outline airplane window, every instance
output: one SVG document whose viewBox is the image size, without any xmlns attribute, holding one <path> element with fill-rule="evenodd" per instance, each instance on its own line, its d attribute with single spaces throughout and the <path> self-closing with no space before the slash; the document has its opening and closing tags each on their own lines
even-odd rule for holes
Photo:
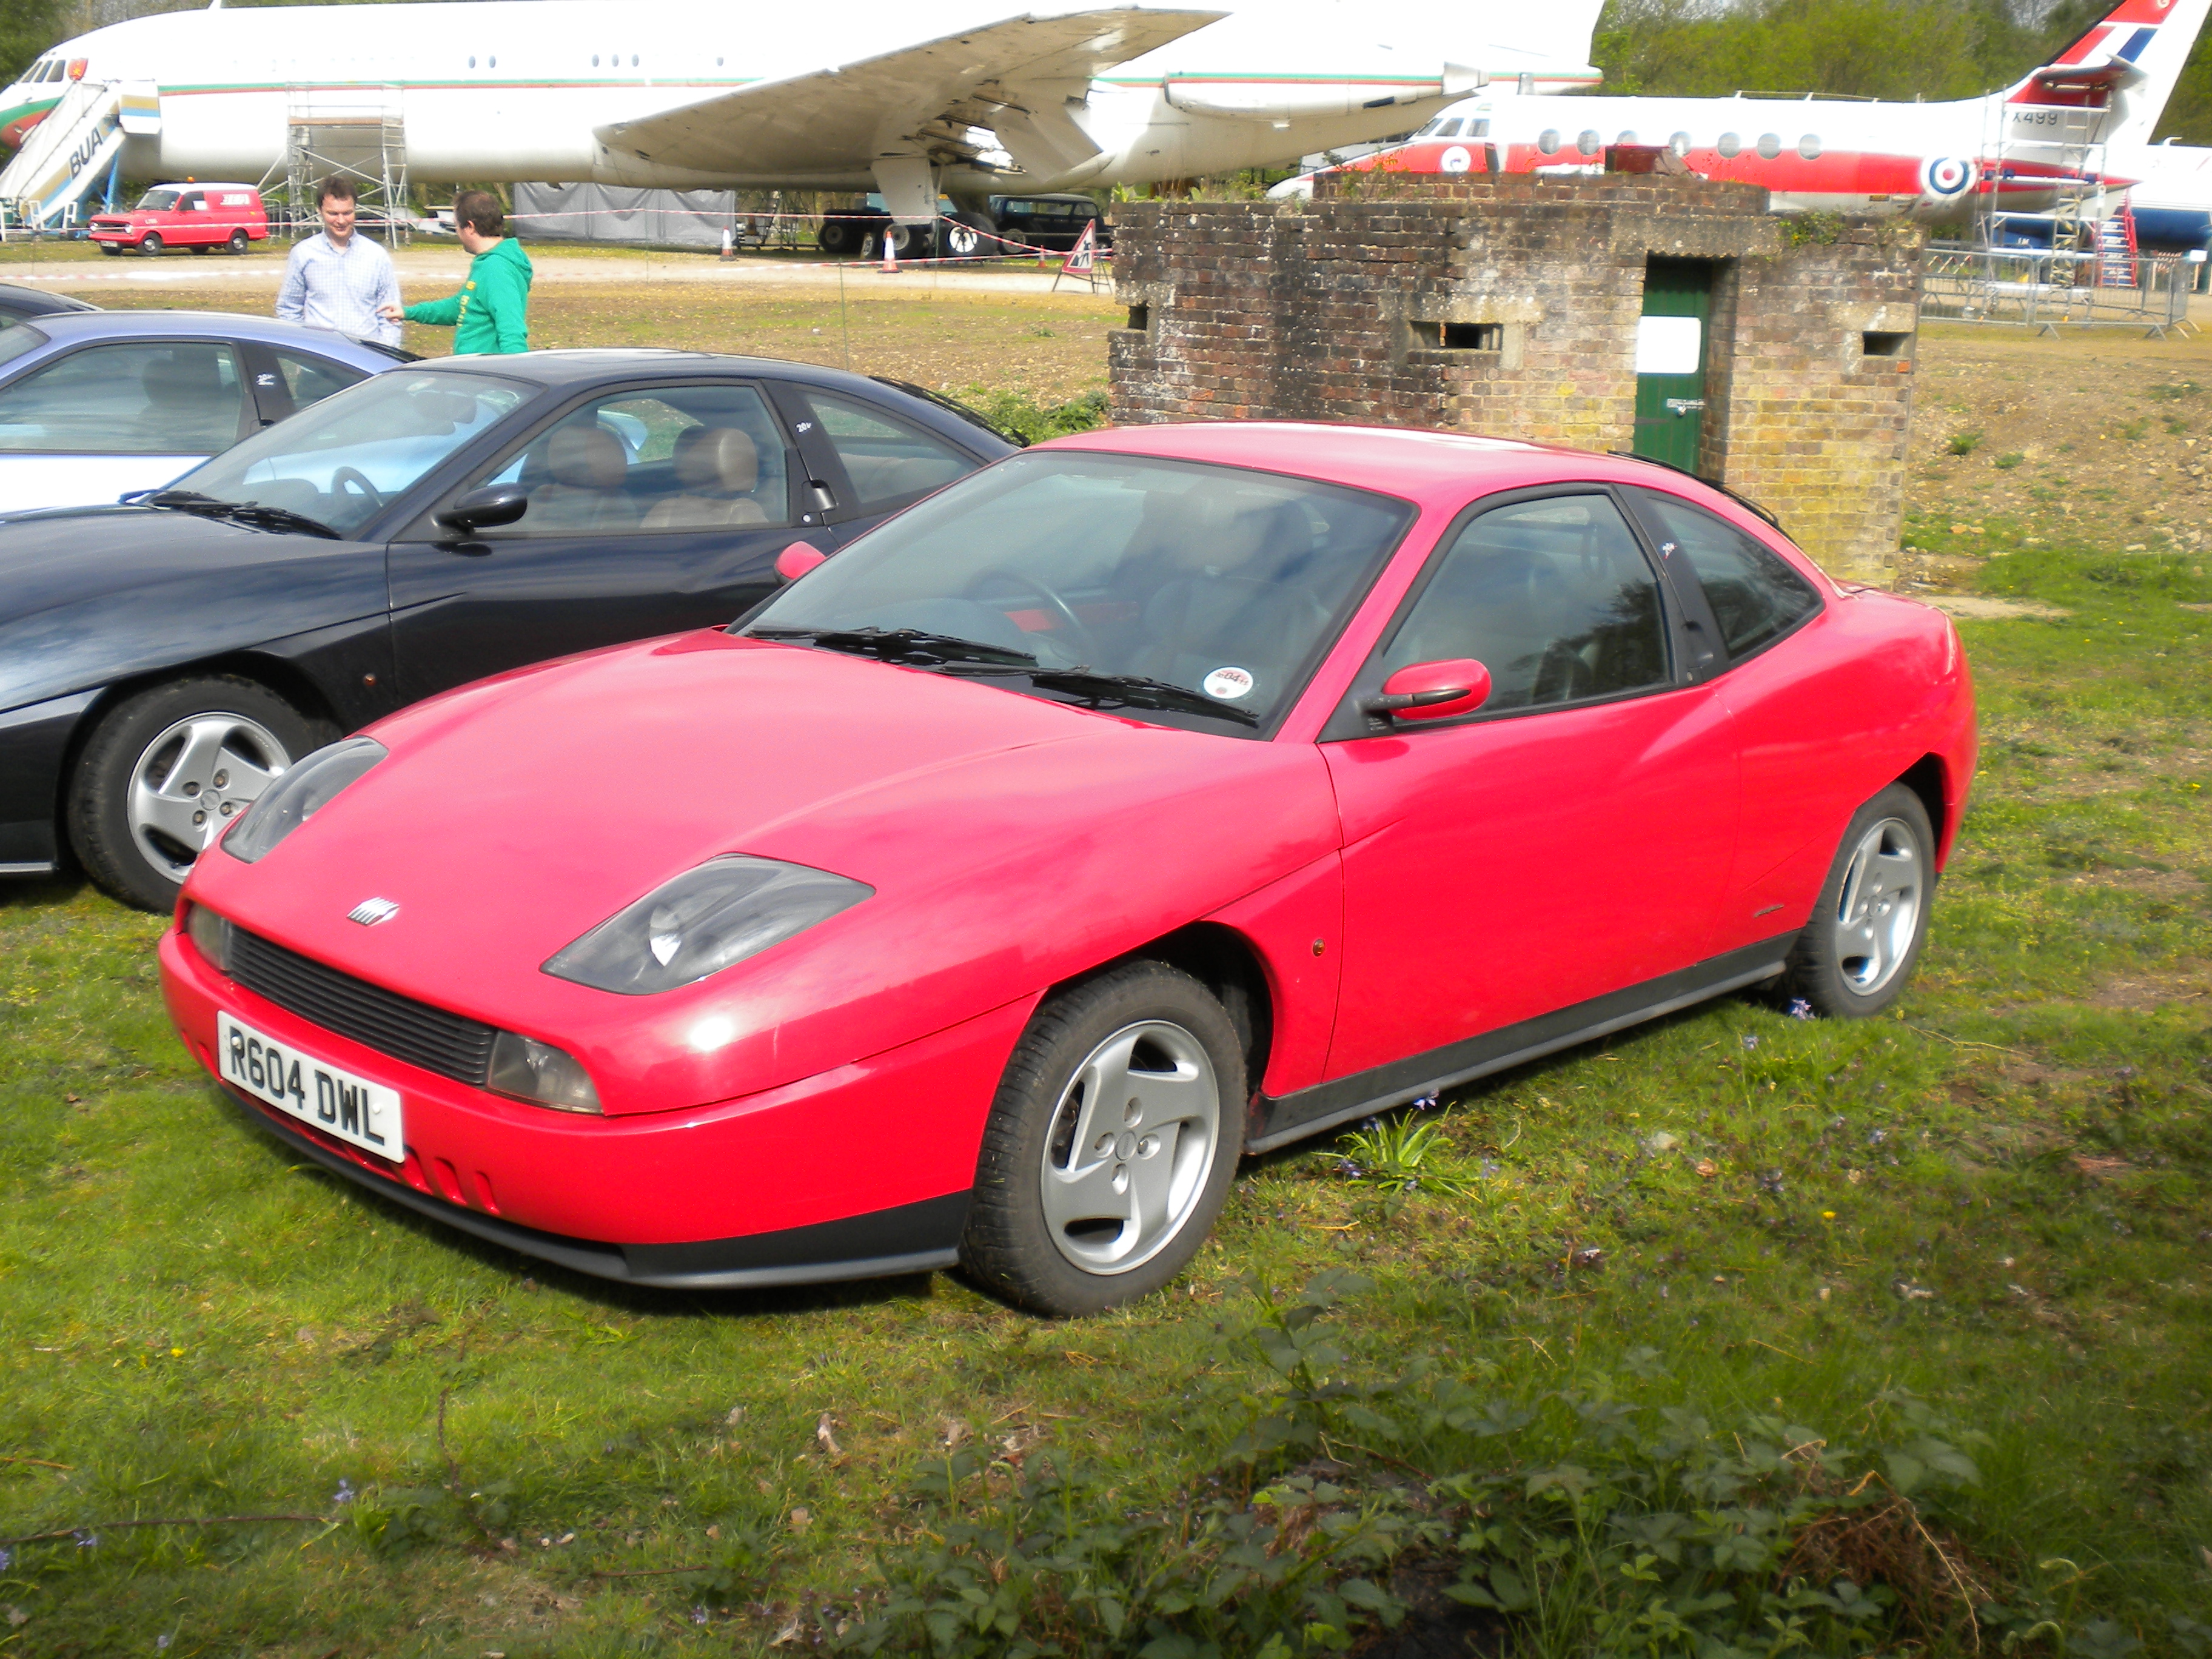
<svg viewBox="0 0 2212 1659">
<path fill-rule="evenodd" d="M 1797 151 L 1801 157 L 1808 161 L 1817 160 L 1822 153 L 1821 141 L 1817 135 L 1808 134 L 1802 137 L 1798 142 Z"/>
<path fill-rule="evenodd" d="M 630 61 L 631 67 L 635 68 L 639 66 L 639 55 L 633 53 Z"/>
<path fill-rule="evenodd" d="M 492 56 L 487 59 L 488 67 L 496 69 L 497 60 L 495 56 Z"/>
<path fill-rule="evenodd" d="M 1487 118 L 1480 118 L 1470 122 L 1468 130 L 1468 137 L 1488 137 L 1491 124 Z"/>
<path fill-rule="evenodd" d="M 600 64 L 600 58 L 599 54 L 593 54 L 591 60 L 592 68 L 598 68 Z"/>
<path fill-rule="evenodd" d="M 1686 155 L 1692 146 L 1691 136 L 1686 131 L 1675 131 L 1668 139 L 1668 147 L 1679 156 Z"/>
<path fill-rule="evenodd" d="M 1561 146 L 1561 137 L 1557 130 L 1547 129 L 1540 134 L 1537 143 L 1537 146 L 1540 153 L 1549 155 L 1557 154 Z"/>
<path fill-rule="evenodd" d="M 1718 155 L 1724 159 L 1732 158 L 1739 153 L 1742 146 L 1740 136 L 1733 132 L 1725 132 L 1721 135 L 1716 146 Z"/>
<path fill-rule="evenodd" d="M 471 54 L 467 59 L 467 67 L 472 70 L 477 66 L 477 58 Z"/>
<path fill-rule="evenodd" d="M 1457 136 L 1461 131 L 1462 122 L 1458 118 L 1443 122 L 1436 130 L 1436 136 L 1442 137 L 1449 137 Z"/>
<path fill-rule="evenodd" d="M 1638 133 L 1633 130 L 1623 130 L 1616 137 L 1615 143 L 1622 145 L 1634 145 L 1639 143 Z"/>
<path fill-rule="evenodd" d="M 1601 135 L 1595 130 L 1585 130 L 1577 136 L 1577 146 L 1579 152 L 1587 156 L 1597 155 L 1602 147 Z"/>
<path fill-rule="evenodd" d="M 1757 152 L 1763 158 L 1771 160 L 1778 157 L 1781 148 L 1781 141 L 1778 134 L 1768 133 L 1761 135 L 1757 143 Z"/>
<path fill-rule="evenodd" d="M 1443 124 L 1442 118 L 1433 119 L 1417 132 L 1414 137 L 1426 137 L 1435 134 Z"/>
</svg>

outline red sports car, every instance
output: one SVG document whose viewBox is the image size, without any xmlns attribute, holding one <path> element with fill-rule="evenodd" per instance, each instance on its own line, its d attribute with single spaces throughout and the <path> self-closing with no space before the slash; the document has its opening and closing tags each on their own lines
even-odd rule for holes
<svg viewBox="0 0 2212 1659">
<path fill-rule="evenodd" d="M 420 704 L 299 763 L 198 863 L 161 952 L 167 997 L 184 1039 L 234 1097 L 302 1155 L 464 1230 L 592 1273 L 663 1286 L 749 1285 L 950 1267 L 1031 1309 L 1078 1314 L 1150 1291 L 1188 1261 L 1221 1205 L 1239 1158 L 1716 994 L 1754 986 L 1840 1018 L 1884 1007 L 1911 973 L 1967 791 L 1977 746 L 1967 664 L 1948 620 L 1917 602 L 1831 582 L 1749 505 L 1657 465 L 1502 441 L 1407 431 L 1241 423 L 1101 431 L 1035 447 L 953 484 L 808 572 L 739 623 L 522 669 Z"/>
</svg>

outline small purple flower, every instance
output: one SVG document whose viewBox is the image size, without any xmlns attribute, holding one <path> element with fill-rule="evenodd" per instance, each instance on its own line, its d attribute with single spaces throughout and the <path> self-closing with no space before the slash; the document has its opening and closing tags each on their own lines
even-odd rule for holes
<svg viewBox="0 0 2212 1659">
<path fill-rule="evenodd" d="M 1411 1103 L 1413 1109 L 1420 1111 L 1429 1110 L 1436 1107 L 1438 1103 L 1437 1096 L 1427 1095 L 1419 1097 Z M 2123 1068 L 2131 1074 L 2131 1068 Z"/>
<path fill-rule="evenodd" d="M 1747 1050 L 1756 1049 L 1759 1040 L 1755 1034 L 1747 1033 L 1741 1036 L 1740 1042 L 1741 1048 Z"/>
<path fill-rule="evenodd" d="M 1791 1000 L 1786 1012 L 1789 1018 L 1800 1020 L 1811 1020 L 1814 1016 L 1809 1003 L 1802 998 Z"/>
<path fill-rule="evenodd" d="M 703 1605 L 696 1605 L 691 1613 L 691 1620 L 695 1625 L 702 1626 L 708 1624 L 709 1616 L 708 1608 Z"/>
<path fill-rule="evenodd" d="M 14 1562 L 13 1550 L 4 1547 L 0 1547 L 0 1572 L 12 1568 Z"/>
<path fill-rule="evenodd" d="M 343 1476 L 331 1501 L 335 1505 L 343 1505 L 353 1502 L 357 1494 L 348 1479 Z"/>
<path fill-rule="evenodd" d="M 76 1542 L 76 1547 L 81 1550 L 96 1547 L 99 1541 L 96 1533 L 80 1529 L 73 1534 Z"/>
<path fill-rule="evenodd" d="M 157 1651 L 165 1651 L 171 1646 L 173 1638 L 173 1632 L 161 1634 L 157 1637 L 155 1645 Z"/>
</svg>

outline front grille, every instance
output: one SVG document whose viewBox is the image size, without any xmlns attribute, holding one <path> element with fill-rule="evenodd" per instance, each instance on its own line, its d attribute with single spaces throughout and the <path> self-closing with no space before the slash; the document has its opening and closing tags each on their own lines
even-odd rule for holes
<svg viewBox="0 0 2212 1659">
<path fill-rule="evenodd" d="M 497 1030 L 489 1025 L 439 1009 L 362 981 L 234 926 L 231 932 L 230 975 L 236 982 L 304 1019 L 405 1062 L 473 1086 L 483 1086 Z"/>
</svg>

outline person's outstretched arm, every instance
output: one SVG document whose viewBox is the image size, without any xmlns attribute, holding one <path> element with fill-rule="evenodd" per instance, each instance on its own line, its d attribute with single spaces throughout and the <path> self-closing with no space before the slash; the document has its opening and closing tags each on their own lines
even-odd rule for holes
<svg viewBox="0 0 2212 1659">
<path fill-rule="evenodd" d="M 463 295 L 459 291 L 445 299 L 404 307 L 402 314 L 409 321 L 443 326 L 453 326 L 459 322 Z"/>
</svg>

